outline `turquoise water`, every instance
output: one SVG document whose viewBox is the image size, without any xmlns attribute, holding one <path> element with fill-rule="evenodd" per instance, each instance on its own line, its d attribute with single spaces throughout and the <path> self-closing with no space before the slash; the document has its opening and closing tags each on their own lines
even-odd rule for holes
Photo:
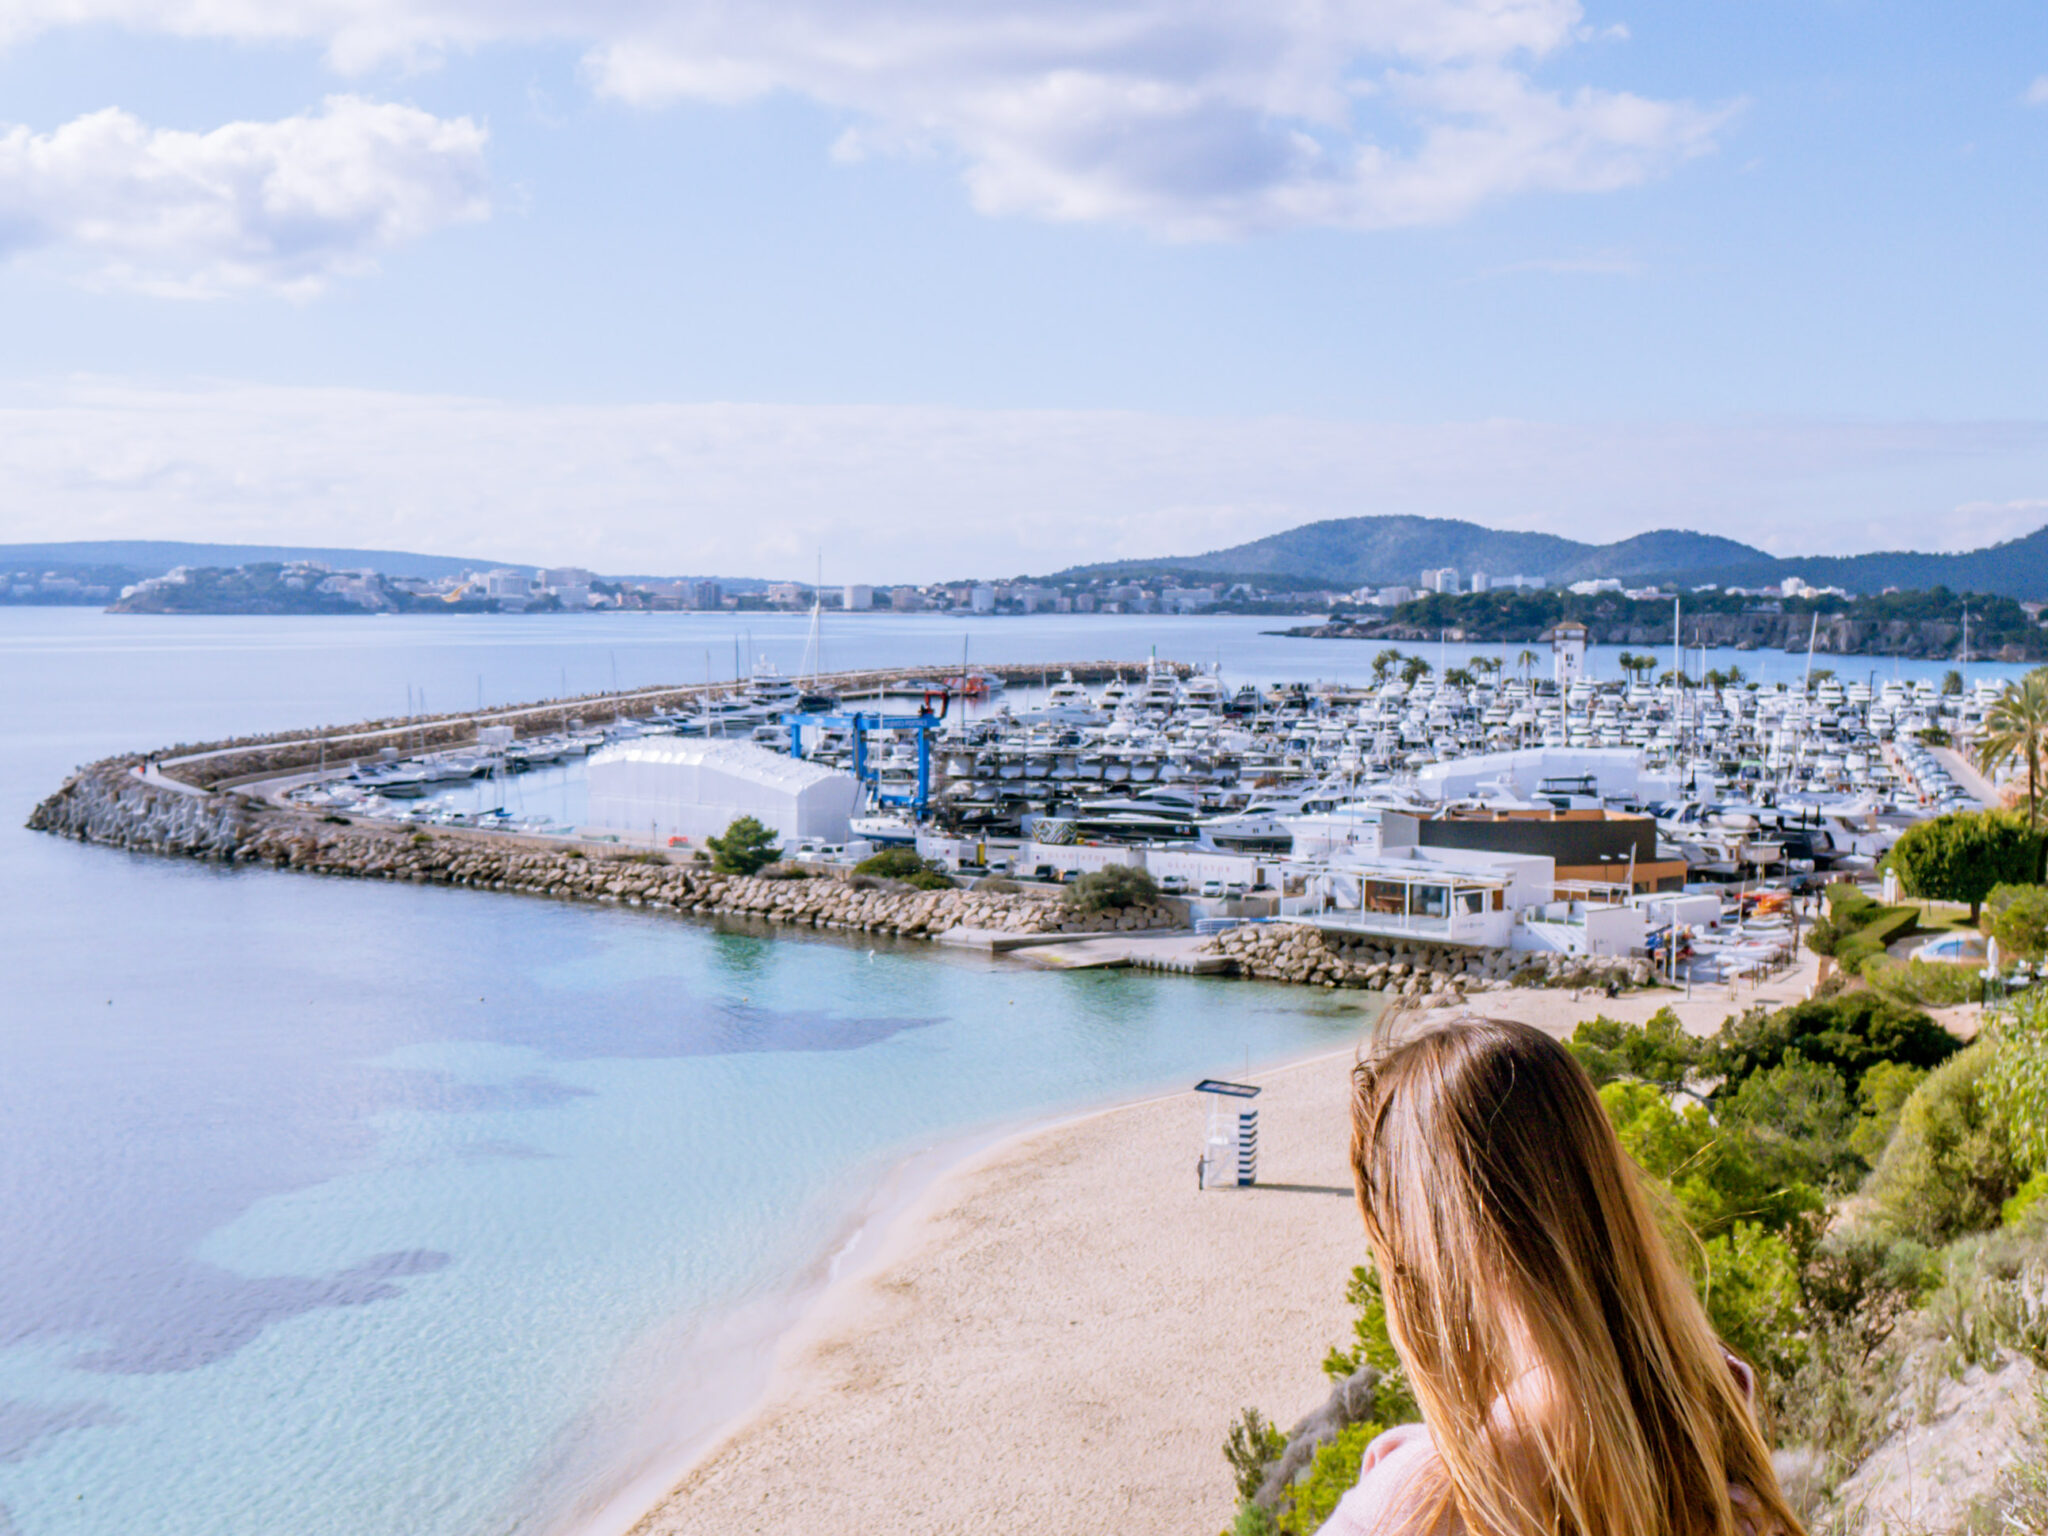
<svg viewBox="0 0 2048 1536">
<path fill-rule="evenodd" d="M 629 911 L 149 859 L 27 834 L 19 821 L 71 766 L 113 751 L 397 712 L 411 695 L 430 709 L 731 673 L 734 639 L 794 671 L 803 653 L 803 620 L 682 615 L 479 619 L 148 619 L 55 609 L 0 609 L 0 890 L 6 1003 L 0 1021 L 0 1533 L 12 1535 L 544 1536 L 720 1420 L 755 1376 L 759 1342 L 905 1156 L 1001 1126 L 1351 1040 L 1361 1016 L 1343 1002 L 1242 983 L 1024 971 L 930 947 L 731 931 Z M 1220 658 L 1231 679 L 1356 676 L 1377 646 L 1265 638 L 1260 620 L 876 618 L 833 636 L 828 666 L 893 665 L 970 659 Z"/>
<path fill-rule="evenodd" d="M 514 697 L 611 665 L 538 627 L 132 620 L 60 610 L 0 611 L 7 733 L 0 754 L 7 1003 L 0 1027 L 0 1529 L 16 1533 L 405 1533 L 545 1532 L 613 1489 L 664 1434 L 700 1433 L 728 1409 L 747 1351 L 711 1352 L 701 1330 L 749 1306 L 760 1314 L 820 1264 L 892 1164 L 963 1135 L 1350 1039 L 1359 1015 L 1314 997 L 1192 979 L 1028 972 L 924 946 L 748 934 L 628 911 L 150 859 L 26 834 L 19 819 L 73 765 L 112 750 L 371 713 L 479 669 Z M 622 682 L 662 660 L 663 647 L 618 647 Z"/>
</svg>

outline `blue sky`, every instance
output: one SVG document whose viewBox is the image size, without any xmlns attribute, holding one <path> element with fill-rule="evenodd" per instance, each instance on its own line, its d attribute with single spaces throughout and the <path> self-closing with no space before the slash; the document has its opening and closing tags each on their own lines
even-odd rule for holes
<svg viewBox="0 0 2048 1536">
<path fill-rule="evenodd" d="M 850 580 L 1038 570 L 1093 556 L 1202 549 L 1322 516 L 1414 511 L 1603 538 L 1666 525 L 1708 527 L 1785 551 L 1971 546 L 2048 523 L 2048 15 L 2037 5 L 1575 4 L 1568 0 L 1354 0 L 1317 7 L 1236 7 L 1195 0 L 760 0 L 745 8 L 672 0 L 17 0 L 0 19 L 1 538 L 159 536 L 378 543 L 643 570 L 806 571 L 818 551 Z"/>
</svg>

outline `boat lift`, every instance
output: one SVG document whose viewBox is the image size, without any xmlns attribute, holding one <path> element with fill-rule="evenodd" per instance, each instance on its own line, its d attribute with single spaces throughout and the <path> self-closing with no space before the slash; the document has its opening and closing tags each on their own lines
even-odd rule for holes
<svg viewBox="0 0 2048 1536">
<path fill-rule="evenodd" d="M 804 760 L 803 731 L 808 727 L 846 730 L 851 735 L 851 773 L 868 791 L 874 805 L 911 808 L 919 819 L 927 815 L 931 786 L 931 733 L 946 717 L 951 694 L 945 690 L 927 691 L 916 715 L 897 715 L 864 712 L 790 715 L 790 757 Z M 879 766 L 869 763 L 867 737 L 872 731 L 914 731 L 916 747 L 916 788 L 911 794 L 886 793 L 881 789 Z"/>
</svg>

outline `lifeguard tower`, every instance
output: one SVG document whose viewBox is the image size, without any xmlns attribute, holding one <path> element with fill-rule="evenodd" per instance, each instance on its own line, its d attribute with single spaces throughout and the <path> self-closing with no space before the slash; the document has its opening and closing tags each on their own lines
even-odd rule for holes
<svg viewBox="0 0 2048 1536">
<path fill-rule="evenodd" d="M 1258 1109 L 1253 1102 L 1262 1090 L 1258 1086 L 1205 1078 L 1194 1086 L 1196 1092 L 1211 1096 L 1199 1176 L 1201 1188 L 1252 1186 L 1257 1180 Z"/>
</svg>

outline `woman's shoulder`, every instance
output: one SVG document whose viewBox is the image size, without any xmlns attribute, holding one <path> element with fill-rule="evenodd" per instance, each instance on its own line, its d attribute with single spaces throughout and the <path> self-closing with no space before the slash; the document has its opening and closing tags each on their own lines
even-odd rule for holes
<svg viewBox="0 0 2048 1536">
<path fill-rule="evenodd" d="M 1411 1525 L 1412 1495 L 1418 1491 L 1417 1478 L 1432 1472 L 1441 1475 L 1442 1461 L 1427 1426 L 1416 1422 L 1388 1429 L 1368 1444 L 1362 1456 L 1359 1480 L 1345 1495 L 1317 1536 L 1428 1536 L 1456 1536 L 1462 1529 L 1453 1516 L 1449 1527 L 1439 1520 L 1424 1526 Z"/>
</svg>

